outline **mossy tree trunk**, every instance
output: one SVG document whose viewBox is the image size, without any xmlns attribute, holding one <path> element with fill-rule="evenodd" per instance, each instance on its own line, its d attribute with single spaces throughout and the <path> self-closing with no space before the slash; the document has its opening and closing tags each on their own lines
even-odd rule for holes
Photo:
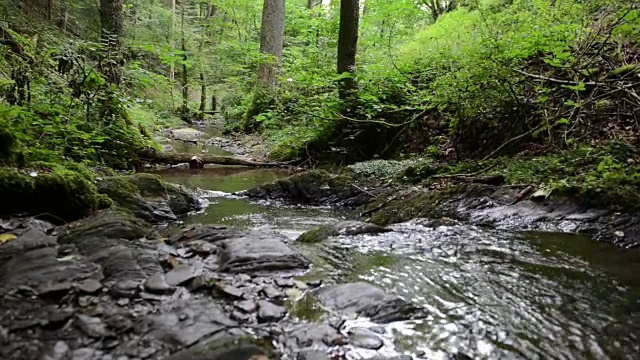
<svg viewBox="0 0 640 360">
<path fill-rule="evenodd" d="M 341 79 L 340 90 L 340 99 L 344 101 L 352 97 L 356 89 L 356 84 L 354 79 L 356 62 L 359 20 L 359 0 L 341 0 L 338 47 L 337 70 L 338 74 L 349 74 Z"/>
<path fill-rule="evenodd" d="M 123 0 L 100 0 L 101 41 L 107 48 L 108 52 L 104 72 L 108 79 L 112 84 L 119 85 L 121 81 L 121 73 L 119 63 L 120 63 L 122 39 L 124 35 Z"/>
<path fill-rule="evenodd" d="M 260 85 L 266 88 L 271 88 L 276 85 L 279 63 L 282 53 L 284 37 L 285 0 L 264 0 L 261 30 L 261 35 L 260 52 L 270 58 L 265 61 L 262 61 L 258 70 L 258 77 Z"/>
</svg>

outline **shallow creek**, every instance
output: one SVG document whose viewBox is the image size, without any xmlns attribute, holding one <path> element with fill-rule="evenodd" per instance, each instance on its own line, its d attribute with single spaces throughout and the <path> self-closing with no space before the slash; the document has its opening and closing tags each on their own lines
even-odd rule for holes
<svg viewBox="0 0 640 360">
<path fill-rule="evenodd" d="M 363 235 L 335 238 L 318 245 L 293 245 L 313 262 L 313 268 L 303 277 L 331 282 L 367 281 L 427 309 L 429 314 L 421 320 L 389 324 L 384 331 L 385 346 L 378 352 L 355 348 L 350 356 L 367 359 L 381 353 L 385 355 L 411 354 L 414 358 L 431 359 L 445 358 L 446 353 L 459 353 L 475 358 L 576 359 L 637 358 L 640 354 L 640 252 L 624 252 L 609 245 L 601 244 L 584 237 L 550 233 L 515 233 L 472 226 L 454 222 L 438 223 L 427 220 L 392 225 L 393 232 L 377 235 Z M 166 180 L 203 190 L 209 198 L 210 204 L 206 211 L 186 219 L 188 223 L 228 224 L 250 229 L 272 229 L 294 239 L 305 230 L 346 218 L 347 214 L 331 209 L 256 202 L 229 194 L 286 176 L 284 172 L 269 170 L 252 170 L 215 167 L 196 172 L 175 168 L 159 172 Z M 322 317 L 322 311 L 314 304 L 304 299 L 290 305 L 291 316 L 311 321 Z M 375 326 L 361 319 L 350 319 L 353 326 Z"/>
</svg>

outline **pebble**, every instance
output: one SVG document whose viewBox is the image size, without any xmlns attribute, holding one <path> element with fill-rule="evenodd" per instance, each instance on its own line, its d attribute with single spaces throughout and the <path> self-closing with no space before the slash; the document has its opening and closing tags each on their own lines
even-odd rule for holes
<svg viewBox="0 0 640 360">
<path fill-rule="evenodd" d="M 192 279 L 196 277 L 195 269 L 191 266 L 182 264 L 176 267 L 172 270 L 166 274 L 165 279 L 168 285 L 173 286 L 177 286 L 183 284 Z"/>
<path fill-rule="evenodd" d="M 171 290 L 171 286 L 166 282 L 164 274 L 157 273 L 151 276 L 146 280 L 144 284 L 145 290 L 151 293 L 156 293 L 163 294 L 168 292 Z"/>
<path fill-rule="evenodd" d="M 259 307 L 258 314 L 258 319 L 264 322 L 278 321 L 285 317 L 287 311 L 284 307 L 276 305 L 270 302 L 262 300 L 264 301 L 259 301 L 258 306 Z"/>
<path fill-rule="evenodd" d="M 76 317 L 76 322 L 79 327 L 84 333 L 90 337 L 97 338 L 101 338 L 110 335 L 105 325 L 100 318 L 88 316 L 79 313 Z"/>
<path fill-rule="evenodd" d="M 86 279 L 78 285 L 78 289 L 82 292 L 86 293 L 91 294 L 97 293 L 102 287 L 102 284 L 98 281 L 94 279 Z"/>
<path fill-rule="evenodd" d="M 126 306 L 130 303 L 130 299 L 128 298 L 120 298 L 122 299 L 118 299 L 116 303 L 121 306 Z"/>
<path fill-rule="evenodd" d="M 275 284 L 280 287 L 294 287 L 295 285 L 295 283 L 293 279 L 291 278 L 276 278 L 275 280 Z"/>
<path fill-rule="evenodd" d="M 233 286 L 227 285 L 222 285 L 218 287 L 218 290 L 227 295 L 233 298 L 240 299 L 244 298 L 244 294 L 242 290 Z"/>
<path fill-rule="evenodd" d="M 349 331 L 349 339 L 351 344 L 355 346 L 373 350 L 378 350 L 383 347 L 384 343 L 374 332 L 366 328 L 354 328 Z"/>
</svg>

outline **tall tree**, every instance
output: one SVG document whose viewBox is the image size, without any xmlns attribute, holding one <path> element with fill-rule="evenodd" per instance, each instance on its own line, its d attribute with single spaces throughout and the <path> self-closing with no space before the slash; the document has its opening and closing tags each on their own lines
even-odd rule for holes
<svg viewBox="0 0 640 360">
<path fill-rule="evenodd" d="M 359 16 L 359 0 L 341 0 L 338 47 L 337 70 L 338 74 L 348 73 L 350 75 L 343 78 L 341 82 L 340 93 L 340 97 L 343 101 L 350 96 L 356 86 L 354 78 L 356 61 L 357 46 L 358 38 Z"/>
<path fill-rule="evenodd" d="M 109 53 L 107 59 L 107 63 L 104 70 L 110 82 L 117 85 L 120 84 L 121 76 L 119 67 L 120 57 L 120 50 L 124 34 L 123 0 L 100 0 L 101 41 L 107 46 Z"/>
<path fill-rule="evenodd" d="M 282 53 L 284 38 L 284 24 L 286 0 L 264 0 L 261 30 L 261 35 L 260 52 L 265 55 L 271 57 L 266 61 L 261 62 L 258 72 L 259 83 L 267 88 L 273 87 L 276 83 L 280 60 Z"/>
</svg>

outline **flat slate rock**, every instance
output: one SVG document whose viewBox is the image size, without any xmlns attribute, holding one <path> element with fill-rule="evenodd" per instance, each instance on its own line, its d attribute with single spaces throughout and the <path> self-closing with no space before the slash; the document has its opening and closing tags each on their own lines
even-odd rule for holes
<svg viewBox="0 0 640 360">
<path fill-rule="evenodd" d="M 274 237 L 265 237 L 258 234 L 254 234 L 222 242 L 219 259 L 221 271 L 230 272 L 246 272 L 266 270 L 282 270 L 307 268 L 309 264 L 301 255 L 291 249 L 274 235 Z"/>
<path fill-rule="evenodd" d="M 349 340 L 352 345 L 363 348 L 374 350 L 378 350 L 384 346 L 384 342 L 377 334 L 370 330 L 366 328 L 355 328 L 349 331 Z"/>
<path fill-rule="evenodd" d="M 315 291 L 315 295 L 319 302 L 325 307 L 340 314 L 349 316 L 355 314 L 369 318 L 373 321 L 382 323 L 394 321 L 411 319 L 420 313 L 417 308 L 411 304 L 394 295 L 387 294 L 379 288 L 367 283 L 349 283 L 323 287 Z"/>
<path fill-rule="evenodd" d="M 171 286 L 177 286 L 185 283 L 190 280 L 191 280 L 197 276 L 195 269 L 191 266 L 182 264 L 176 267 L 166 274 L 165 277 L 166 283 Z"/>
<path fill-rule="evenodd" d="M 276 305 L 270 302 L 266 301 L 259 301 L 258 304 L 259 309 L 258 312 L 258 319 L 265 322 L 278 321 L 285 317 L 287 313 L 287 311 L 284 307 Z"/>
<path fill-rule="evenodd" d="M 166 281 L 164 274 L 157 273 L 151 276 L 145 281 L 144 286 L 145 290 L 149 292 L 149 293 L 162 294 L 166 293 L 171 292 L 172 288 Z"/>
<path fill-rule="evenodd" d="M 176 305 L 176 307 L 164 313 L 156 315 L 150 315 L 149 319 L 155 329 L 152 334 L 159 338 L 165 342 L 176 343 L 182 346 L 191 346 L 204 338 L 222 331 L 237 325 L 234 321 L 230 319 L 223 309 L 219 306 L 207 299 L 195 300 Z"/>
</svg>

